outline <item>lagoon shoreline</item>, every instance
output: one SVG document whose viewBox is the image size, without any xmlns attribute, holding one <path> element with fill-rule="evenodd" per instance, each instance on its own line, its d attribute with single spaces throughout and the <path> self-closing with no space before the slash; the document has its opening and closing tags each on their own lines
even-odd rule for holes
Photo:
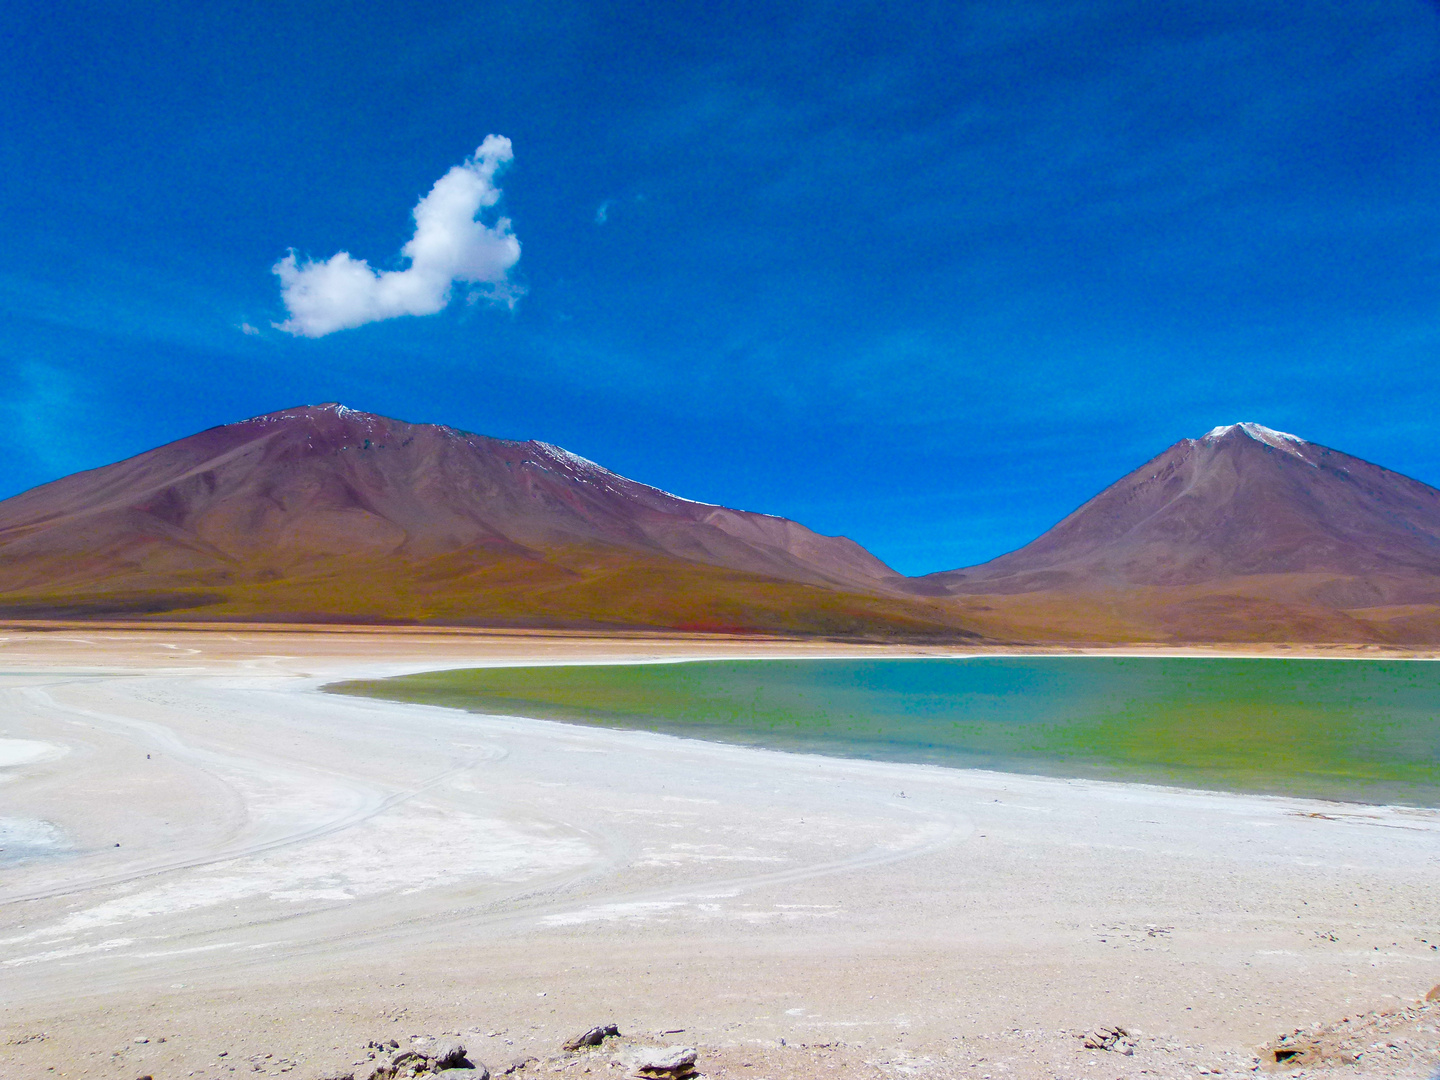
<svg viewBox="0 0 1440 1080">
<path fill-rule="evenodd" d="M 731 744 L 868 760 L 919 763 L 1067 779 L 1082 778 L 1359 803 L 1440 807 L 1440 760 L 1437 755 L 1440 667 L 1389 660 L 1350 658 L 1349 664 L 1312 656 L 1304 665 L 1279 657 L 1090 656 L 785 657 L 472 667 L 328 684 L 323 689 L 342 694 L 623 729 L 653 731 Z"/>
<path fill-rule="evenodd" d="M 699 1045 L 701 1071 L 714 1076 L 927 1076 L 1248 1075 L 1260 1044 L 1290 1029 L 1412 1001 L 1440 980 L 1440 813 L 836 758 L 328 695 L 317 688 L 334 679 L 493 664 L 763 656 L 998 655 L 988 650 L 640 635 L 72 625 L 37 632 L 11 624 L 0 632 L 1 737 L 62 745 L 66 755 L 5 769 L 6 815 L 51 822 L 66 833 L 70 854 L 11 866 L 0 886 L 0 1073 L 29 1076 L 252 1075 L 248 1059 L 302 1061 L 294 1075 L 351 1063 L 351 1048 L 383 1033 L 467 1033 L 473 1056 L 498 1072 L 516 1057 L 540 1059 L 519 1075 L 561 1067 L 559 1043 L 594 1023 L 615 1022 L 628 1036 Z M 1134 1055 L 1085 1049 L 1076 1034 L 1106 1024 L 1137 1032 Z M 1348 1076 L 1428 1076 L 1419 1065 L 1362 1062 Z M 1302 655 L 1396 655 L 1352 646 Z"/>
</svg>

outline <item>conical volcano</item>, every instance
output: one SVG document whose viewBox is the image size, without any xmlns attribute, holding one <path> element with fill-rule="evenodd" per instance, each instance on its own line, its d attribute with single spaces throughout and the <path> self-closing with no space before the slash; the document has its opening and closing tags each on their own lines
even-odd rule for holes
<svg viewBox="0 0 1440 1080">
<path fill-rule="evenodd" d="M 849 539 L 823 536 L 787 519 L 688 500 L 636 482 L 549 443 L 494 439 L 437 425 L 413 424 L 329 404 L 291 409 L 208 430 L 116 464 L 64 478 L 0 503 L 0 608 L 17 614 L 185 612 L 214 616 L 468 622 L 493 624 L 847 630 L 925 623 L 938 631 L 954 622 L 939 608 L 903 595 L 903 578 Z"/>
<path fill-rule="evenodd" d="M 1431 635 L 1434 613 L 1415 609 L 1440 603 L 1440 491 L 1379 465 L 1248 421 L 1216 428 L 1199 438 L 1184 439 L 1091 499 L 1034 541 L 983 565 L 932 575 L 923 580 L 951 595 L 1027 596 L 1031 605 L 1091 612 L 1097 620 L 1131 625 L 1131 636 L 1179 637 L 1198 640 L 1244 638 L 1370 640 Z"/>
</svg>

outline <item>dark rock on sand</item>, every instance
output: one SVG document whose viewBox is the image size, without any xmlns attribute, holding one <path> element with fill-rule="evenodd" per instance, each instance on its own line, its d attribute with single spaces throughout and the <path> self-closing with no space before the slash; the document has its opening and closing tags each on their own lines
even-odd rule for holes
<svg viewBox="0 0 1440 1080">
<path fill-rule="evenodd" d="M 618 1026 L 614 1024 L 610 1024 L 593 1027 L 582 1034 L 566 1042 L 562 1047 L 567 1051 L 574 1051 L 587 1047 L 599 1046 L 606 1038 L 619 1036 Z"/>
</svg>

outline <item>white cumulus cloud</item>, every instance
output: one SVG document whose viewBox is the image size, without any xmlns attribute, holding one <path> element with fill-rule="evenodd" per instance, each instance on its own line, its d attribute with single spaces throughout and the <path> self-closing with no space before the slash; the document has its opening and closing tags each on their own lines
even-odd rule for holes
<svg viewBox="0 0 1440 1080">
<path fill-rule="evenodd" d="M 496 173 L 514 157 L 510 139 L 490 134 L 469 160 L 450 169 L 414 207 L 415 233 L 401 251 L 410 264 L 405 269 L 376 271 L 365 261 L 342 251 L 323 261 L 299 260 L 293 249 L 273 267 L 290 317 L 275 326 L 297 336 L 315 337 L 402 315 L 429 315 L 441 311 L 449 303 L 456 281 L 477 287 L 496 301 L 512 305 L 521 293 L 508 274 L 520 257 L 520 244 L 512 233 L 509 219 L 501 216 L 492 225 L 476 219 L 479 212 L 498 203 L 502 193 L 495 183 Z"/>
</svg>

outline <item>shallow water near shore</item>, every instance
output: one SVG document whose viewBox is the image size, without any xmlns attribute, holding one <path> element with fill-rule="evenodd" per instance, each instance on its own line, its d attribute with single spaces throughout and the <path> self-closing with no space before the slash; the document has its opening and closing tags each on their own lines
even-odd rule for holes
<svg viewBox="0 0 1440 1080">
<path fill-rule="evenodd" d="M 72 854 L 71 848 L 62 830 L 52 823 L 34 819 L 26 819 L 0 816 L 0 867 L 7 867 L 36 859 L 68 856 Z"/>
<path fill-rule="evenodd" d="M 1405 661 L 1119 657 L 985 657 L 960 659 L 762 660 L 464 669 L 331 684 L 330 691 L 495 713 L 655 731 L 770 748 L 879 759 L 1379 803 L 1440 806 L 1440 663 Z"/>
</svg>

